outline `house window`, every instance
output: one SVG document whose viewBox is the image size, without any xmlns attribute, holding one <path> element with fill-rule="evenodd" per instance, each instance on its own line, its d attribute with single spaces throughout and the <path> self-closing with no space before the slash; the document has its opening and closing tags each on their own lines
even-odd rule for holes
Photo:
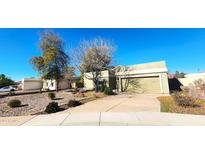
<svg viewBox="0 0 205 154">
<path fill-rule="evenodd" d="M 54 85 L 53 81 L 52 83 L 51 81 L 51 87 L 55 86 Z"/>
</svg>

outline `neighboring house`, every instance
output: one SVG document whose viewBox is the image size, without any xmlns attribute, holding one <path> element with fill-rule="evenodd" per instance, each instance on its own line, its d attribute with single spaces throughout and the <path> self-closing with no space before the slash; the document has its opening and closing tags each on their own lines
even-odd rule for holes
<svg viewBox="0 0 205 154">
<path fill-rule="evenodd" d="M 116 71 L 102 71 L 100 76 L 99 77 L 100 81 L 103 80 L 106 82 L 106 85 L 121 92 L 125 91 L 129 91 L 139 93 L 165 93 L 165 94 L 169 93 L 168 76 L 167 77 L 168 71 L 165 61 L 160 61 L 158 62 L 154 62 L 142 64 L 132 65 L 124 67 L 125 66 L 119 66 L 114 69 Z M 84 74 L 84 84 L 85 88 L 92 89 L 94 88 L 94 85 L 91 79 L 93 75 L 89 72 Z M 116 69 L 119 68 L 121 69 Z"/>
<path fill-rule="evenodd" d="M 43 85 L 43 81 L 41 79 L 29 78 L 24 78 L 23 80 L 22 78 L 21 87 L 22 85 L 22 90 L 26 91 L 29 90 L 38 90 L 42 89 Z"/>
<path fill-rule="evenodd" d="M 56 80 L 43 80 L 43 89 L 45 90 L 49 90 L 47 89 L 52 90 L 56 90 L 57 88 L 57 84 Z M 59 90 L 68 89 L 69 88 L 68 81 L 67 79 L 63 79 L 61 80 L 60 80 L 58 84 L 58 88 Z"/>
<path fill-rule="evenodd" d="M 57 86 L 56 81 L 54 80 L 47 80 L 31 78 L 26 78 L 22 79 L 22 84 L 21 82 L 22 88 L 22 90 L 26 91 L 31 90 L 56 90 Z M 71 79 L 63 79 L 59 81 L 58 85 L 58 89 L 60 90 L 67 89 L 71 89 L 76 88 L 77 82 L 79 82 L 79 78 L 75 77 Z"/>
</svg>

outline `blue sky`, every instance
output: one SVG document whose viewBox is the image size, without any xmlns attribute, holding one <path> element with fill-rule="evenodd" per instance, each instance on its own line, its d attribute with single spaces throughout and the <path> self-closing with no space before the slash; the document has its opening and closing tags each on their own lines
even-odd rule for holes
<svg viewBox="0 0 205 154">
<path fill-rule="evenodd" d="M 114 55 L 115 65 L 128 65 L 163 60 L 167 61 L 167 65 L 170 72 L 174 72 L 177 70 L 189 73 L 205 70 L 205 29 L 138 29 L 118 29 L 120 28 L 112 29 L 70 29 L 72 28 L 64 29 L 54 29 L 53 30 L 63 37 L 66 44 L 66 49 L 69 54 L 69 48 L 76 47 L 79 41 L 83 39 L 90 39 L 99 36 L 113 40 L 117 46 L 117 49 Z M 0 31 L 0 74 L 4 74 L 15 80 L 21 79 L 24 77 L 36 77 L 37 73 L 29 62 L 30 58 L 41 54 L 38 46 L 39 34 L 43 29 L 2 29 Z"/>
</svg>

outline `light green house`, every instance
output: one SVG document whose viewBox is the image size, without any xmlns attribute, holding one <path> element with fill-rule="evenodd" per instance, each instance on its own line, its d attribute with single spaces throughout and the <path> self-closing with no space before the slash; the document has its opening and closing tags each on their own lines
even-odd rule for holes
<svg viewBox="0 0 205 154">
<path fill-rule="evenodd" d="M 154 62 L 141 64 L 126 66 L 118 66 L 111 70 L 103 71 L 99 77 L 99 79 L 105 81 L 107 86 L 112 87 L 110 88 L 115 89 L 120 92 L 125 92 L 146 93 L 169 94 L 168 75 L 167 76 L 168 70 L 165 61 L 160 61 L 158 62 Z M 84 78 L 84 84 L 85 88 L 91 89 L 95 87 L 91 79 L 93 75 L 89 72 L 90 73 L 85 73 Z"/>
</svg>

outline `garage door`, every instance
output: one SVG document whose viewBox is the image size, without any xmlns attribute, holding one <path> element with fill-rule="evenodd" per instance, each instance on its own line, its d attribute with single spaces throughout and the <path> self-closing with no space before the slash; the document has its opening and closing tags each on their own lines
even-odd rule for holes
<svg viewBox="0 0 205 154">
<path fill-rule="evenodd" d="M 122 91 L 132 92 L 141 93 L 158 93 L 162 92 L 160 90 L 160 84 L 159 77 L 136 77 L 138 78 L 134 77 L 136 78 L 123 78 L 122 81 Z"/>
</svg>

